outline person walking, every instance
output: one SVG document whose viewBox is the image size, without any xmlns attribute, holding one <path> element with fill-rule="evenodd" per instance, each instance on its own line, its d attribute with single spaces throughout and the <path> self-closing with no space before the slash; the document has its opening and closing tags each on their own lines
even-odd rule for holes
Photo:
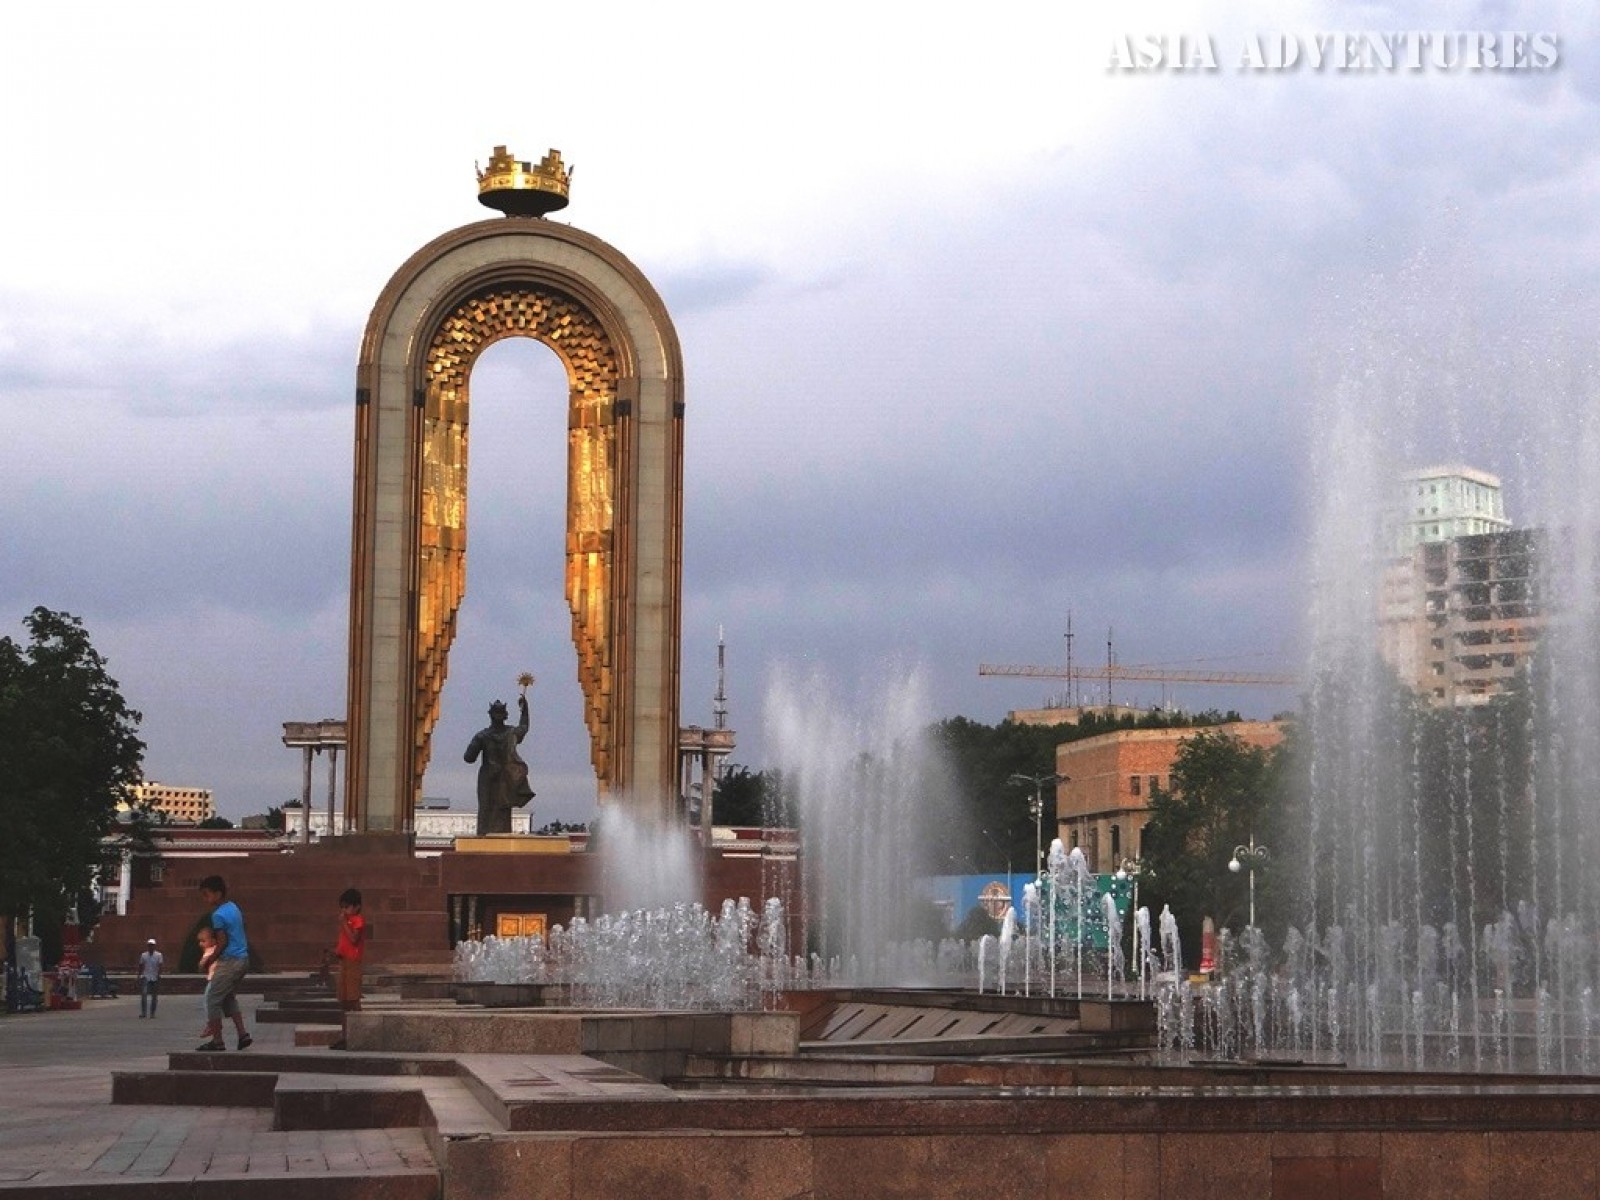
<svg viewBox="0 0 1600 1200">
<path fill-rule="evenodd" d="M 248 1031 L 235 993 L 248 968 L 249 950 L 243 915 L 237 904 L 227 899 L 227 887 L 222 877 L 214 875 L 201 880 L 199 888 L 202 899 L 212 907 L 211 924 L 217 943 L 217 959 L 207 990 L 205 1041 L 196 1049 L 200 1051 L 221 1051 L 226 1049 L 222 1034 L 224 1016 L 231 1018 L 237 1033 L 237 1049 L 244 1050 L 254 1041 Z"/>
<path fill-rule="evenodd" d="M 165 958 L 158 949 L 156 939 L 150 938 L 138 961 L 138 978 L 140 1009 L 139 1016 L 141 1018 L 155 1018 L 159 994 L 159 985 Z"/>
</svg>

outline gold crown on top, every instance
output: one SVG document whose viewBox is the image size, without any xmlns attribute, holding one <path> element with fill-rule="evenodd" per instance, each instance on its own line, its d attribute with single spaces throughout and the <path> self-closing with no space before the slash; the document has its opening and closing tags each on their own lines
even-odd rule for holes
<svg viewBox="0 0 1600 1200">
<path fill-rule="evenodd" d="M 509 216 L 541 216 L 567 206 L 570 176 L 558 150 L 552 148 L 536 166 L 527 161 L 518 161 L 503 144 L 495 147 L 486 167 L 477 169 L 480 202 Z"/>
</svg>

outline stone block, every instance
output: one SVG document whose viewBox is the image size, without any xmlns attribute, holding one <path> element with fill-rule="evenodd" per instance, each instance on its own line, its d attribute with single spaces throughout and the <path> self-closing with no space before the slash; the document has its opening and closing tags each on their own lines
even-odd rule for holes
<svg viewBox="0 0 1600 1200">
<path fill-rule="evenodd" d="M 694 1024 L 692 1017 L 682 1014 L 670 1014 L 665 1017 L 664 1033 L 665 1047 L 687 1051 L 693 1049 Z"/>
<path fill-rule="evenodd" d="M 792 1056 L 797 1053 L 799 1041 L 799 1019 L 796 1013 L 734 1013 L 729 1016 L 729 1041 L 731 1054 L 746 1055 Z"/>
<path fill-rule="evenodd" d="M 1488 1133 L 1480 1132 L 1386 1132 L 1381 1135 L 1382 1181 L 1383 1195 L 1404 1197 L 1408 1200 L 1457 1200 L 1465 1196 L 1487 1196 L 1495 1194 Z"/>
<path fill-rule="evenodd" d="M 519 1200 L 573 1200 L 572 1148 L 578 1137 L 565 1134 L 530 1134 L 496 1138 L 448 1142 L 440 1161 L 445 1194 L 493 1200 L 515 1197 Z"/>
<path fill-rule="evenodd" d="M 637 1018 L 628 1016 L 585 1017 L 586 1034 L 591 1025 L 595 1032 L 594 1052 L 609 1053 L 629 1051 L 635 1049 L 634 1025 Z"/>
<path fill-rule="evenodd" d="M 1049 1136 L 1044 1142 L 1043 1149 L 1050 1188 L 1047 1196 L 1115 1197 L 1124 1197 L 1124 1158 L 1123 1135 L 1115 1133 Z"/>
<path fill-rule="evenodd" d="M 1272 1200 L 1383 1200 L 1381 1165 L 1378 1158 L 1370 1156 L 1313 1156 L 1275 1156 L 1272 1165 Z"/>
<path fill-rule="evenodd" d="M 1159 1134 L 1160 1195 L 1185 1196 L 1189 1200 L 1235 1200 L 1242 1196 L 1267 1196 L 1271 1194 L 1271 1135 L 1266 1133 L 1225 1133 L 1209 1132 Z"/>
<path fill-rule="evenodd" d="M 347 1087 L 312 1084 L 308 1086 L 278 1088 L 274 1098 L 274 1128 L 278 1130 L 308 1130 L 414 1128 L 423 1126 L 426 1115 L 426 1101 L 423 1093 L 415 1087 Z"/>
<path fill-rule="evenodd" d="M 870 1195 L 875 1200 L 939 1200 L 946 1197 L 1048 1196 L 1046 1161 L 1035 1139 L 1002 1134 L 915 1134 L 843 1136 L 817 1132 L 812 1135 L 811 1171 L 814 1200 L 853 1200 Z M 803 1194 L 797 1185 L 792 1194 Z"/>
<path fill-rule="evenodd" d="M 689 1048 L 692 1052 L 725 1054 L 729 1052 L 729 1024 L 727 1014 L 695 1014 L 690 1017 L 691 1031 Z"/>
<path fill-rule="evenodd" d="M 1102 1033 L 1148 1033 L 1155 1031 L 1155 1013 L 1153 1004 L 1142 1001 L 1114 1001 L 1085 999 L 1079 1002 L 1079 1028 L 1085 1032 Z"/>
<path fill-rule="evenodd" d="M 807 1139 L 794 1133 L 718 1133 L 698 1135 L 668 1133 L 625 1136 L 579 1136 L 573 1140 L 571 1200 L 613 1200 L 617 1197 L 646 1197 L 650 1200 L 699 1200 L 706 1197 L 737 1197 L 741 1200 L 786 1200 L 811 1194 L 809 1185 L 813 1158 Z M 856 1197 L 873 1193 L 858 1191 Z"/>
<path fill-rule="evenodd" d="M 1492 1174 L 1495 1179 L 1516 1180 L 1516 1189 L 1519 1193 L 1544 1199 L 1569 1195 L 1591 1197 L 1600 1192 L 1596 1158 L 1600 1150 L 1600 1133 L 1592 1130 L 1566 1131 L 1507 1130 L 1490 1132 L 1487 1136 Z"/>
<path fill-rule="evenodd" d="M 214 1070 L 190 1071 L 168 1070 L 145 1072 L 114 1072 L 112 1076 L 112 1103 L 120 1105 L 146 1105 L 268 1108 L 272 1106 L 277 1077 L 269 1073 Z"/>
</svg>

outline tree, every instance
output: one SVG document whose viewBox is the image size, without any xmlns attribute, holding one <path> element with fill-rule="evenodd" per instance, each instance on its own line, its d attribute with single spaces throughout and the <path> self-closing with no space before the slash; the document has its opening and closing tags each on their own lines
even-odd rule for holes
<svg viewBox="0 0 1600 1200">
<path fill-rule="evenodd" d="M 952 932 L 950 936 L 965 941 L 975 941 L 986 935 L 997 936 L 1001 933 L 1001 923 L 979 904 L 972 907 Z"/>
<path fill-rule="evenodd" d="M 1147 895 L 1154 910 L 1168 904 L 1179 921 L 1180 938 L 1191 960 L 1198 949 L 1203 918 L 1211 915 L 1220 927 L 1245 925 L 1248 899 L 1248 878 L 1245 872 L 1233 873 L 1227 868 L 1235 847 L 1255 836 L 1265 845 L 1275 825 L 1278 794 L 1274 768 L 1275 753 L 1248 744 L 1222 727 L 1200 730 L 1182 742 L 1171 769 L 1169 787 L 1155 789 L 1150 801 L 1151 819 L 1144 832 L 1143 862 L 1148 874 Z M 1267 911 L 1258 901 L 1271 871 L 1257 871 L 1258 917 Z"/>
<path fill-rule="evenodd" d="M 219 815 L 215 815 L 199 822 L 197 828 L 213 830 L 234 829 L 234 823 L 228 818 Z"/>
<path fill-rule="evenodd" d="M 587 831 L 588 827 L 585 823 L 568 823 L 558 820 L 554 820 L 538 828 L 535 832 L 537 836 L 559 836 L 571 833 L 582 833 Z"/>
<path fill-rule="evenodd" d="M 948 831 L 945 841 L 951 851 L 966 850 L 966 854 L 946 854 L 969 871 L 1004 871 L 1010 866 L 1031 879 L 1034 869 L 1036 828 L 1030 809 L 1032 786 L 1010 782 L 1013 774 L 1040 776 L 1054 772 L 1055 746 L 1072 738 L 1073 725 L 1042 726 L 1005 721 L 992 726 L 957 716 L 939 722 L 932 728 L 932 740 L 940 749 L 958 795 L 965 803 L 960 825 Z M 1054 789 L 1044 789 L 1041 822 L 1046 846 L 1055 833 Z"/>
<path fill-rule="evenodd" d="M 38 607 L 23 620 L 30 636 L 26 644 L 0 637 L 0 831 L 0 914 L 15 917 L 32 911 L 45 923 L 57 922 L 90 886 L 107 857 L 105 838 L 115 830 L 117 806 L 141 778 L 144 743 L 136 736 L 141 714 L 129 708 L 78 617 Z"/>
<path fill-rule="evenodd" d="M 755 771 L 739 764 L 729 764 L 718 779 L 713 794 L 713 821 L 718 825 L 764 828 L 786 828 L 795 826 L 796 816 L 791 799 L 785 794 L 780 772 L 775 769 Z"/>
</svg>

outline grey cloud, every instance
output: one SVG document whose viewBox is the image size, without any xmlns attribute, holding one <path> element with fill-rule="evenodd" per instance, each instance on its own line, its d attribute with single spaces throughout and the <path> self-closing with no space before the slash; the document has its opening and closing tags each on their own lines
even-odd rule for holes
<svg viewBox="0 0 1600 1200">
<path fill-rule="evenodd" d="M 207 339 L 203 318 L 157 319 L 142 317 L 126 323 L 102 311 L 70 306 L 42 311 L 24 297 L 0 295 L 0 396 L 41 389 L 80 394 L 144 415 L 189 417 L 230 408 L 295 412 L 353 405 L 354 373 L 359 328 L 320 323 L 298 332 L 263 330 L 249 336 Z"/>
<path fill-rule="evenodd" d="M 737 304 L 774 279 L 772 269 L 753 262 L 735 263 L 705 263 L 694 267 L 666 270 L 655 282 L 670 312 L 679 317 Z"/>
<path fill-rule="evenodd" d="M 847 680 L 924 659 L 939 709 L 992 719 L 1061 685 L 978 680 L 978 661 L 1058 661 L 1067 609 L 1074 610 L 1080 663 L 1100 663 L 1111 624 L 1124 663 L 1279 655 L 1298 641 L 1315 433 L 1330 382 L 1372 357 L 1360 323 L 1429 244 L 1438 285 L 1377 340 L 1414 339 L 1403 375 L 1437 399 L 1462 348 L 1428 349 L 1439 325 L 1461 328 L 1476 373 L 1450 402 L 1455 417 L 1498 389 L 1518 396 L 1543 327 L 1501 331 L 1529 295 L 1556 307 L 1593 288 L 1597 247 L 1581 181 L 1593 170 L 1586 71 L 1573 57 L 1553 85 L 1581 98 L 1566 106 L 1494 80 L 1349 79 L 1125 81 L 1168 90 L 1143 124 L 994 182 L 981 215 L 924 210 L 855 236 L 828 225 L 794 233 L 816 256 L 792 267 L 732 259 L 663 271 L 657 282 L 683 336 L 687 369 L 684 718 L 708 719 L 717 625 L 726 626 L 741 761 L 762 765 L 758 712 L 767 677 L 783 663 L 826 663 Z M 150 482 L 84 432 L 84 468 L 118 470 L 91 488 L 65 464 L 0 489 L 19 535 L 7 541 L 0 585 L 16 615 L 37 601 L 108 616 L 151 720 L 154 767 L 218 785 L 248 811 L 296 790 L 296 764 L 275 745 L 275 723 L 340 710 L 350 473 L 348 411 L 357 328 L 263 335 L 186 354 L 142 329 L 89 343 L 46 316 L 0 325 L 0 383 L 9 398 L 119 414 L 116 433 L 153 461 Z M 467 601 L 436 746 L 440 787 L 463 799 L 471 777 L 447 762 L 524 664 L 538 670 L 536 769 L 550 772 L 552 805 L 583 805 L 585 753 L 561 583 L 561 384 L 548 361 L 496 348 L 480 370 L 500 370 L 536 425 L 498 425 L 489 377 L 475 377 L 473 537 Z M 1208 690 L 1179 702 L 1273 712 L 1293 697 Z M 164 608 L 218 614 L 191 646 L 162 617 Z M 192 442 L 161 456 L 167 423 L 197 422 Z M 205 460 L 209 439 L 231 456 L 227 485 Z M 250 737 L 218 730 L 217 707 Z M 283 423 L 249 436 L 264 411 Z"/>
</svg>

